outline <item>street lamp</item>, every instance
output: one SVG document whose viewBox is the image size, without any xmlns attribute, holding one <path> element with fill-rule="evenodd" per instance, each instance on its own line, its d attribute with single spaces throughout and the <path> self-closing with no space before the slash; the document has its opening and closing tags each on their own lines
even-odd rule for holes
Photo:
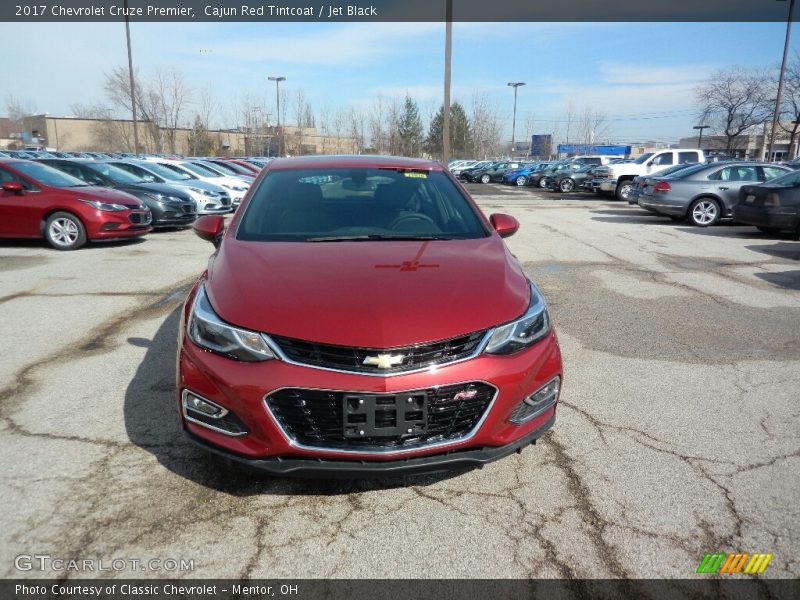
<svg viewBox="0 0 800 600">
<path fill-rule="evenodd" d="M 134 153 L 137 158 L 139 155 L 139 146 L 137 120 L 135 93 L 135 87 L 132 57 L 131 43 L 128 12 L 128 0 L 124 0 L 125 22 L 127 49 L 127 53 L 129 76 L 130 95 L 131 103 L 134 141 Z"/>
<path fill-rule="evenodd" d="M 507 85 L 514 88 L 514 105 L 512 123 L 512 136 L 511 155 L 513 156 L 514 151 L 515 147 L 515 121 L 516 115 L 517 93 L 517 89 L 518 87 L 526 85 L 525 82 L 508 82 Z"/>
<path fill-rule="evenodd" d="M 282 156 L 282 145 L 283 133 L 281 128 L 280 117 L 280 102 L 279 85 L 281 81 L 285 81 L 287 77 L 279 76 L 268 76 L 268 80 L 276 82 L 276 93 L 277 115 L 278 144 L 278 157 Z"/>
<path fill-rule="evenodd" d="M 698 130 L 700 131 L 697 148 L 700 149 L 702 140 L 703 130 L 706 128 L 710 128 L 710 126 L 706 125 L 698 125 L 693 127 L 694 130 Z"/>
<path fill-rule="evenodd" d="M 775 107 L 772 122 L 767 160 L 772 160 L 774 144 L 782 93 L 783 89 L 785 71 L 787 60 L 789 43 L 791 32 L 791 27 L 795 0 L 790 0 L 790 2 L 782 61 L 780 71 L 778 88 L 775 103 Z"/>
</svg>

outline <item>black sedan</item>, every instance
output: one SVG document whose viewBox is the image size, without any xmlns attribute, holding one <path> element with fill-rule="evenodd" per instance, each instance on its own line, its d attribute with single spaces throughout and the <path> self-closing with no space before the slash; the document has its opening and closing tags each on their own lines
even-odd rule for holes
<svg viewBox="0 0 800 600">
<path fill-rule="evenodd" d="M 504 173 L 510 169 L 515 169 L 520 167 L 523 163 L 519 162 L 499 161 L 487 168 L 475 171 L 471 171 L 463 177 L 468 181 L 484 183 L 497 182 L 501 181 Z"/>
<path fill-rule="evenodd" d="M 792 232 L 795 240 L 800 240 L 800 172 L 795 171 L 763 184 L 742 186 L 739 191 L 739 201 L 733 208 L 733 217 L 736 222 L 755 226 L 761 231 L 767 233 L 776 233 L 780 231 L 787 230 Z"/>
<path fill-rule="evenodd" d="M 197 218 L 197 208 L 195 202 L 185 191 L 163 184 L 147 182 L 130 173 L 111 164 L 100 161 L 80 159 L 39 159 L 40 162 L 67 173 L 91 185 L 113 188 L 135 196 L 148 206 L 152 213 L 152 227 L 189 227 Z"/>
<path fill-rule="evenodd" d="M 588 164 L 574 170 L 566 169 L 546 178 L 548 188 L 553 191 L 558 191 L 566 193 L 582 187 L 596 167 L 596 165 Z"/>
</svg>

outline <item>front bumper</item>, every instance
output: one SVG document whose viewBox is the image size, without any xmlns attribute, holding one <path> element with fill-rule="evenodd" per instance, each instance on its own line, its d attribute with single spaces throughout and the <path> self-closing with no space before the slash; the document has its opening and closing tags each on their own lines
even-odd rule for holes
<svg viewBox="0 0 800 600">
<path fill-rule="evenodd" d="M 552 425 L 557 406 L 557 399 L 523 424 L 512 424 L 509 419 L 522 400 L 540 389 L 555 377 L 562 377 L 560 350 L 554 331 L 529 348 L 507 356 L 481 355 L 469 360 L 419 372 L 382 377 L 327 370 L 275 360 L 258 363 L 241 363 L 202 350 L 185 336 L 183 328 L 189 308 L 188 302 L 181 324 L 177 387 L 177 404 L 183 427 L 191 438 L 217 453 L 273 473 L 315 475 L 342 472 L 346 474 L 409 473 L 477 465 L 502 457 L 531 442 Z M 432 441 L 424 444 L 399 448 L 388 444 L 380 448 L 349 445 L 333 447 L 322 444 L 312 447 L 299 442 L 283 429 L 266 405 L 265 398 L 285 388 L 350 392 L 356 394 L 396 395 L 408 391 L 464 384 L 468 382 L 483 382 L 495 388 L 496 392 L 481 419 L 469 433 L 457 438 Z M 182 394 L 185 389 L 232 412 L 246 428 L 246 434 L 233 436 L 184 419 L 182 408 Z"/>
<path fill-rule="evenodd" d="M 507 456 L 533 444 L 554 425 L 556 417 L 554 413 L 549 419 L 537 428 L 514 442 L 501 447 L 486 447 L 453 451 L 431 456 L 383 461 L 322 460 L 310 458 L 286 458 L 278 457 L 262 459 L 253 459 L 235 454 L 213 445 L 186 430 L 187 438 L 208 452 L 231 460 L 247 468 L 267 473 L 271 475 L 314 478 L 358 478 L 404 476 L 443 472 L 462 469 L 480 468 L 484 465 Z"/>
<path fill-rule="evenodd" d="M 781 229 L 795 230 L 800 222 L 800 218 L 795 207 L 788 207 L 768 208 L 761 206 L 748 205 L 739 203 L 733 207 L 733 218 L 735 222 L 748 225 Z"/>
<path fill-rule="evenodd" d="M 617 179 L 604 179 L 600 180 L 595 180 L 593 185 L 601 191 L 606 192 L 616 192 L 617 184 Z"/>
</svg>

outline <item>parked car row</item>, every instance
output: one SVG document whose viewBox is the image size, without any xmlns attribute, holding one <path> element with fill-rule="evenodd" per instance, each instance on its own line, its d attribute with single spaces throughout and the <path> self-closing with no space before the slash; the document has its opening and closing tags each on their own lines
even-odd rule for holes
<svg viewBox="0 0 800 600">
<path fill-rule="evenodd" d="M 17 238 L 44 238 L 54 249 L 67 250 L 80 248 L 89 241 L 112 240 L 141 236 L 158 227 L 189 227 L 201 215 L 230 213 L 238 207 L 261 168 L 255 159 L 224 159 L 204 157 L 189 158 L 148 156 L 142 158 L 98 156 L 61 158 L 42 151 L 26 151 L 32 158 L 0 157 L 0 237 Z"/>
</svg>

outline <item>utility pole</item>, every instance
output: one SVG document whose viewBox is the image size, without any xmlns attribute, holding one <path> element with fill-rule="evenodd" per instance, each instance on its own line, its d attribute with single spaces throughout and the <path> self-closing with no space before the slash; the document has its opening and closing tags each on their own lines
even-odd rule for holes
<svg viewBox="0 0 800 600">
<path fill-rule="evenodd" d="M 130 35 L 128 11 L 128 0 L 124 0 L 125 19 L 125 23 L 127 47 L 127 53 L 129 73 L 129 81 L 132 115 L 134 142 L 134 153 L 138 158 L 139 152 L 138 130 L 137 121 L 137 116 L 135 96 L 135 86 L 132 59 L 131 40 Z"/>
<path fill-rule="evenodd" d="M 698 141 L 697 148 L 701 150 L 701 147 L 703 131 L 705 128 L 709 128 L 711 126 L 705 125 L 698 125 L 693 127 L 694 130 L 698 130 L 700 131 Z"/>
<path fill-rule="evenodd" d="M 285 81 L 287 77 L 279 76 L 269 76 L 267 80 L 276 82 L 276 93 L 277 115 L 278 144 L 278 157 L 282 156 L 283 136 L 280 120 L 280 98 L 279 85 L 281 81 Z"/>
<path fill-rule="evenodd" d="M 785 70 L 787 61 L 789 44 L 790 41 L 791 29 L 795 0 L 790 0 L 790 4 L 788 16 L 783 54 L 779 77 L 779 81 L 772 123 L 767 159 L 768 161 L 773 159 L 773 151 L 778 119 L 780 111 L 780 107 L 784 81 Z"/>
<path fill-rule="evenodd" d="M 442 162 L 446 167 L 449 162 L 450 154 L 450 99 L 451 77 L 452 24 L 452 0 L 446 0 L 446 20 L 445 55 L 444 91 L 443 114 L 443 127 L 442 131 L 443 141 Z"/>
<path fill-rule="evenodd" d="M 512 138 L 511 151 L 510 156 L 513 156 L 515 149 L 515 124 L 516 116 L 517 94 L 517 89 L 518 87 L 526 85 L 524 82 L 508 82 L 507 86 L 513 87 L 514 91 L 514 103 L 512 123 Z"/>
</svg>

